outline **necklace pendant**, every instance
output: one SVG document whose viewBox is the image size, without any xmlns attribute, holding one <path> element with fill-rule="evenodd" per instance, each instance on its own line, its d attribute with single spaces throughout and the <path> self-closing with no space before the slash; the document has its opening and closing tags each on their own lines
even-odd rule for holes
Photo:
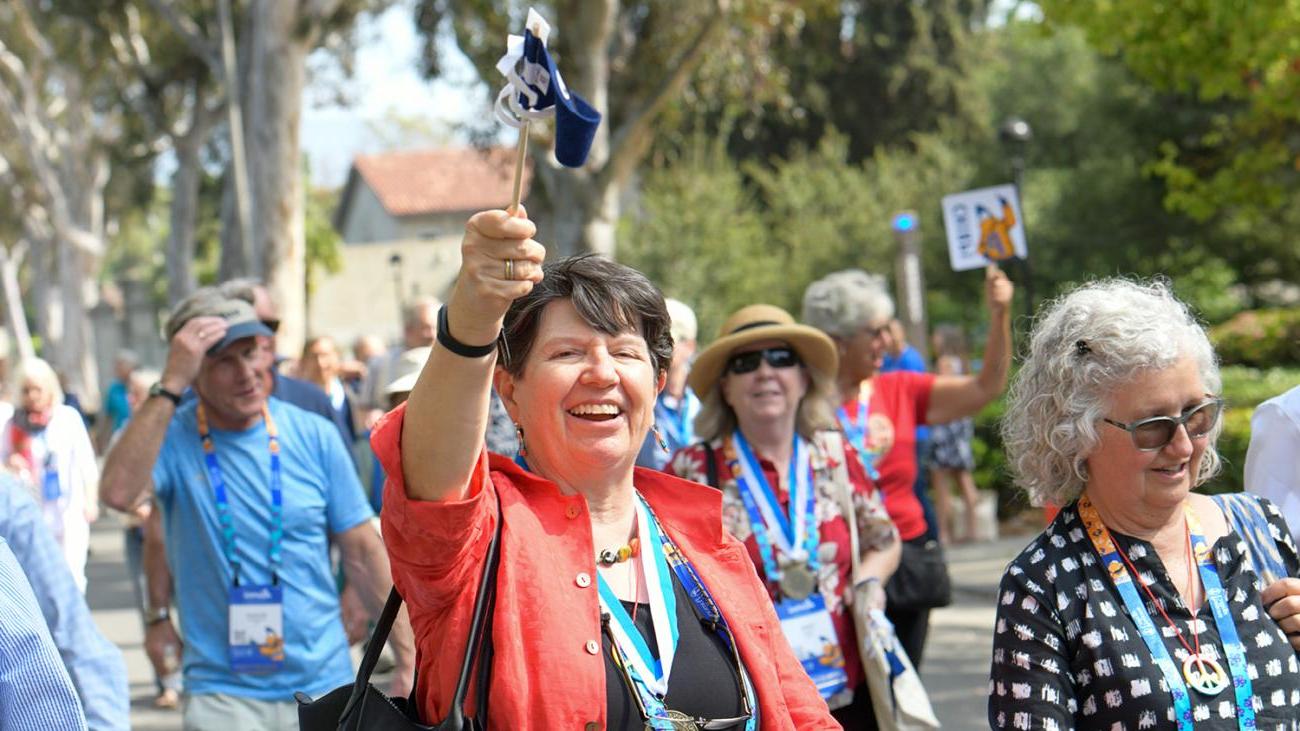
<svg viewBox="0 0 1300 731">
<path fill-rule="evenodd" d="M 1183 675 L 1189 687 L 1204 695 L 1211 696 L 1217 695 L 1229 686 L 1230 682 L 1227 674 L 1218 662 L 1201 654 L 1189 654 L 1183 664 Z"/>
<path fill-rule="evenodd" d="M 778 583 L 782 595 L 789 599 L 796 600 L 802 600 L 814 593 L 817 587 L 817 581 L 816 576 L 806 563 L 792 563 L 783 566 L 781 576 Z"/>
<path fill-rule="evenodd" d="M 693 718 L 679 711 L 671 710 L 665 710 L 664 716 L 653 719 L 647 721 L 645 727 L 646 731 L 656 731 L 665 727 L 677 731 L 698 731 L 700 727 Z M 656 726 L 654 721 L 659 721 L 660 725 Z"/>
</svg>

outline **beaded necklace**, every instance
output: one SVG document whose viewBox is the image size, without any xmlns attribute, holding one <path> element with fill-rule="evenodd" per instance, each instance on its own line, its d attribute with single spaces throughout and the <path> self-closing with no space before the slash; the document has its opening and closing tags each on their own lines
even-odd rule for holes
<svg viewBox="0 0 1300 731">
<path fill-rule="evenodd" d="M 639 556 L 640 550 L 640 543 L 638 538 L 634 537 L 626 544 L 615 549 L 604 549 L 597 554 L 596 560 L 602 566 L 610 566 L 627 561 L 631 558 Z"/>
</svg>

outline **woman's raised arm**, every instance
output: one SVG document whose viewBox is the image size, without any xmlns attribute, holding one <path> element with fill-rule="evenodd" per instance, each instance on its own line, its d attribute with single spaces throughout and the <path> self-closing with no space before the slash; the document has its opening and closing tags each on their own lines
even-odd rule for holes
<svg viewBox="0 0 1300 731">
<path fill-rule="evenodd" d="M 521 207 L 513 214 L 500 210 L 480 212 L 468 221 L 462 245 L 462 263 L 453 292 L 439 317 L 438 340 L 407 401 L 401 440 L 401 464 L 407 497 L 418 500 L 439 501 L 462 499 L 483 447 L 496 349 L 478 356 L 453 352 L 459 349 L 471 354 L 474 349 L 495 343 L 510 303 L 530 292 L 534 284 L 541 281 L 545 249 L 531 238 L 537 230 Z"/>
</svg>

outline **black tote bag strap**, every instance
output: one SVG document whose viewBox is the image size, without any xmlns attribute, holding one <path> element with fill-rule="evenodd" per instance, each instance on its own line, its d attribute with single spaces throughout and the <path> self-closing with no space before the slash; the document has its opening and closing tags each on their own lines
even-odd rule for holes
<svg viewBox="0 0 1300 731">
<path fill-rule="evenodd" d="M 466 727 L 463 707 L 475 658 L 483 645 L 491 646 L 490 630 L 492 610 L 495 605 L 496 581 L 500 552 L 500 541 L 503 519 L 500 503 L 500 496 L 496 494 L 497 504 L 497 519 L 493 535 L 488 547 L 483 573 L 476 596 L 473 618 L 454 696 L 447 715 L 436 727 L 439 731 L 460 731 Z M 481 712 L 476 715 L 482 727 L 486 728 L 486 715 Z M 484 665 L 489 665 L 491 653 L 489 649 Z M 486 688 L 480 688 L 480 694 L 486 698 Z"/>
<path fill-rule="evenodd" d="M 352 693 L 339 719 L 345 720 L 349 717 L 357 703 L 361 702 L 369 685 L 370 678 L 377 664 L 403 600 L 395 586 L 391 591 L 374 629 L 365 653 L 359 666 Z"/>
</svg>

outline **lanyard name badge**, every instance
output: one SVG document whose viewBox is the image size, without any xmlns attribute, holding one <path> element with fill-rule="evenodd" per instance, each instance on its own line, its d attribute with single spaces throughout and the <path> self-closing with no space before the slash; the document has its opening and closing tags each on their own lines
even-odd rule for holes
<svg viewBox="0 0 1300 731">
<path fill-rule="evenodd" d="M 1180 672 L 1135 587 L 1133 578 L 1125 564 L 1116 544 L 1090 500 L 1085 496 L 1079 500 L 1077 507 L 1080 517 L 1105 569 L 1110 576 L 1161 673 L 1174 701 L 1174 715 L 1179 731 L 1192 731 L 1194 720 L 1188 684 L 1203 695 L 1215 696 L 1229 685 L 1218 663 L 1200 653 L 1189 653 Z M 1237 709 L 1239 731 L 1248 731 L 1256 728 L 1255 712 L 1244 649 L 1232 619 L 1225 592 L 1210 557 L 1211 552 L 1198 520 L 1189 506 L 1185 512 L 1190 539 L 1200 575 L 1229 664 Z"/>
<path fill-rule="evenodd" d="M 854 447 L 869 478 L 878 482 L 880 475 L 874 464 L 878 453 L 869 449 L 866 441 L 868 430 L 869 407 L 865 399 L 859 398 L 856 422 L 850 418 L 844 407 L 840 406 L 837 410 L 837 416 L 846 436 Z"/>
<path fill-rule="evenodd" d="M 740 682 L 744 715 L 721 727 L 732 728 L 744 720 L 744 731 L 757 731 L 758 723 L 754 689 L 741 661 L 734 637 L 708 589 L 698 577 L 692 564 L 682 556 L 666 533 L 660 529 L 652 511 L 638 493 L 636 502 L 638 539 L 643 547 L 641 571 L 650 595 L 649 600 L 659 656 L 655 658 L 627 612 L 602 577 L 598 576 L 600 606 L 613 647 L 615 663 L 623 673 L 646 721 L 645 728 L 663 731 L 685 728 L 697 728 L 692 718 L 665 706 L 669 678 L 679 636 L 676 611 L 676 598 L 669 570 L 675 574 L 704 624 L 715 631 L 731 651 Z"/>
<path fill-rule="evenodd" d="M 57 457 L 50 448 L 48 443 L 47 432 L 42 432 L 39 439 L 44 448 L 45 454 L 42 462 L 43 466 L 42 473 L 41 496 L 43 501 L 48 503 L 58 501 L 62 496 L 62 491 L 60 483 Z"/>
<path fill-rule="evenodd" d="M 817 528 L 808 444 L 795 435 L 788 484 L 793 487 L 788 515 L 782 510 L 755 456 L 738 429 L 732 437 L 738 453 L 737 487 L 747 511 L 767 576 L 777 580 L 782 596 L 775 606 L 782 629 L 801 664 L 817 686 L 823 698 L 828 698 L 845 689 L 848 681 L 842 650 L 824 598 L 817 590 L 819 532 Z M 779 567 L 773 555 L 773 540 L 784 555 Z"/>
<path fill-rule="evenodd" d="M 271 584 L 243 585 L 240 579 L 240 565 L 235 548 L 235 532 L 229 502 L 227 485 L 217 459 L 215 444 L 212 438 L 203 406 L 199 404 L 196 412 L 206 467 L 216 503 L 224 553 L 232 572 L 232 585 L 228 593 L 229 645 L 230 664 L 232 672 L 264 674 L 281 670 L 285 664 L 283 609 L 283 587 L 279 584 L 278 573 L 282 558 L 283 522 L 282 474 L 278 433 L 268 408 L 263 405 L 263 416 L 268 438 L 270 457 L 271 526 L 269 556 Z"/>
</svg>

